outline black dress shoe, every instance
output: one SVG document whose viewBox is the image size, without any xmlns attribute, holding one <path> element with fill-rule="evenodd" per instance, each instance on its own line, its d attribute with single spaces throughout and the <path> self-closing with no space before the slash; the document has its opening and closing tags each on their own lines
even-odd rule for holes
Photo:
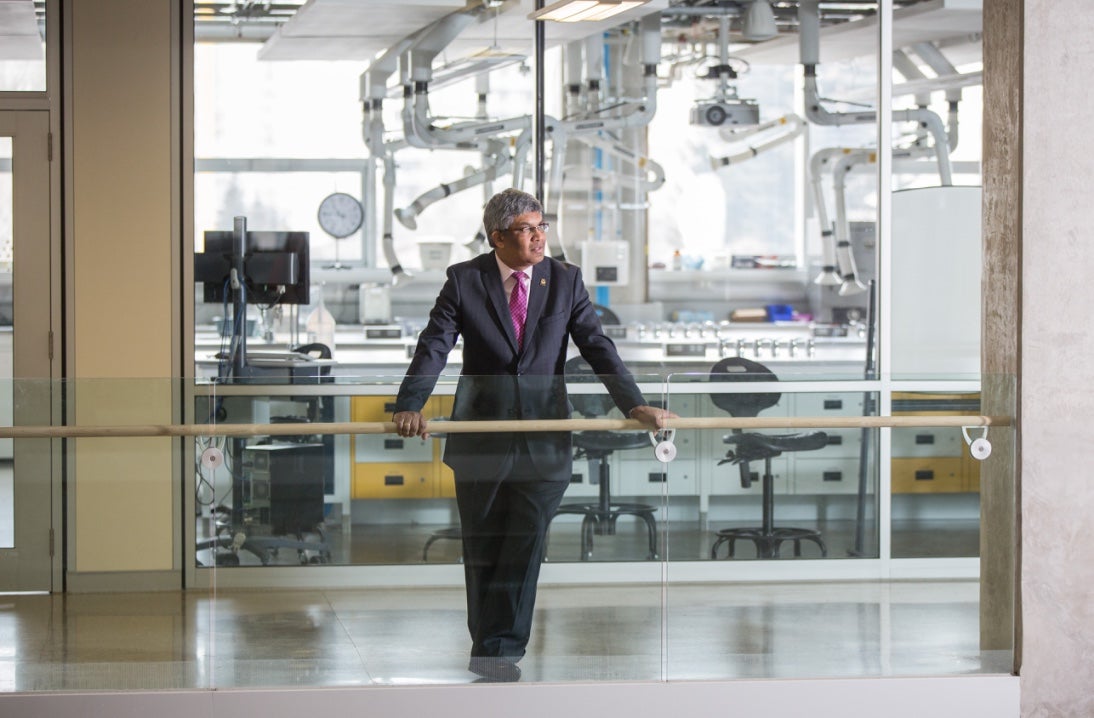
<svg viewBox="0 0 1094 718">
<path fill-rule="evenodd" d="M 502 657 L 472 657 L 468 666 L 468 670 L 482 677 L 481 682 L 515 682 L 521 679 L 521 670 L 512 660 Z"/>
</svg>

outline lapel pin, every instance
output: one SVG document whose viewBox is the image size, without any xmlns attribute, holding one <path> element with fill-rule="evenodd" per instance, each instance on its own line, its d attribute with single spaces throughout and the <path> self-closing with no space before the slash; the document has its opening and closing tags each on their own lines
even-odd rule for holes
<svg viewBox="0 0 1094 718">
<path fill-rule="evenodd" d="M 546 280 L 545 278 L 541 278 L 540 281 L 540 286 L 546 286 L 547 284 Z"/>
</svg>

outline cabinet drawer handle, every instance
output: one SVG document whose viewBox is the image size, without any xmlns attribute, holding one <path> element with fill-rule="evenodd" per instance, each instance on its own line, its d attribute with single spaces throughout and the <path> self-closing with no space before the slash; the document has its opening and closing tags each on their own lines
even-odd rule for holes
<svg viewBox="0 0 1094 718">
<path fill-rule="evenodd" d="M 839 399 L 826 399 L 823 403 L 823 410 L 839 410 L 843 408 L 843 401 Z"/>
<path fill-rule="evenodd" d="M 648 483 L 665 483 L 667 480 L 667 472 L 648 472 Z"/>
<path fill-rule="evenodd" d="M 915 437 L 915 445 L 933 445 L 935 442 L 935 436 L 932 434 L 917 434 Z"/>
<path fill-rule="evenodd" d="M 404 476 L 400 475 L 385 475 L 384 480 L 385 486 L 400 486 L 404 485 Z"/>
<path fill-rule="evenodd" d="M 916 470 L 914 477 L 916 481 L 934 480 L 934 470 Z"/>
<path fill-rule="evenodd" d="M 826 471 L 822 473 L 822 480 L 826 482 L 831 482 L 842 481 L 842 471 Z"/>
<path fill-rule="evenodd" d="M 400 450 L 404 448 L 404 441 L 401 439 L 384 439 L 384 450 Z"/>
</svg>

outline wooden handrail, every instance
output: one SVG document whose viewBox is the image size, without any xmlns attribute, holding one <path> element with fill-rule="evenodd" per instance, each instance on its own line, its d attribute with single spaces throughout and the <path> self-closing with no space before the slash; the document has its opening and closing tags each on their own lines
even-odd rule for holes
<svg viewBox="0 0 1094 718">
<path fill-rule="evenodd" d="M 24 439 L 37 438 L 111 438 L 232 436 L 245 437 L 279 435 L 314 435 L 395 434 L 393 422 L 334 422 L 326 423 L 122 425 L 36 426 L 0 427 L 0 438 Z M 946 416 L 885 416 L 713 418 L 677 418 L 666 421 L 668 429 L 766 429 L 923 428 L 1012 426 L 1013 420 L 1008 416 L 950 415 Z M 648 430 L 646 426 L 635 420 L 623 419 L 499 420 L 477 421 L 453 421 L 438 419 L 429 423 L 430 432 L 436 434 L 574 431 L 598 430 L 619 431 Z"/>
</svg>

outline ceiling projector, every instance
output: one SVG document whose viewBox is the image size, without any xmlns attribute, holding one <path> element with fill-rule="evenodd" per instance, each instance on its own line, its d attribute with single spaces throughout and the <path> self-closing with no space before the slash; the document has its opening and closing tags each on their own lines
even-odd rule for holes
<svg viewBox="0 0 1094 718">
<path fill-rule="evenodd" d="M 732 100 L 714 100 L 700 101 L 692 107 L 690 121 L 693 125 L 717 127 L 724 125 L 759 125 L 759 106 L 753 101 L 734 99 Z"/>
</svg>

